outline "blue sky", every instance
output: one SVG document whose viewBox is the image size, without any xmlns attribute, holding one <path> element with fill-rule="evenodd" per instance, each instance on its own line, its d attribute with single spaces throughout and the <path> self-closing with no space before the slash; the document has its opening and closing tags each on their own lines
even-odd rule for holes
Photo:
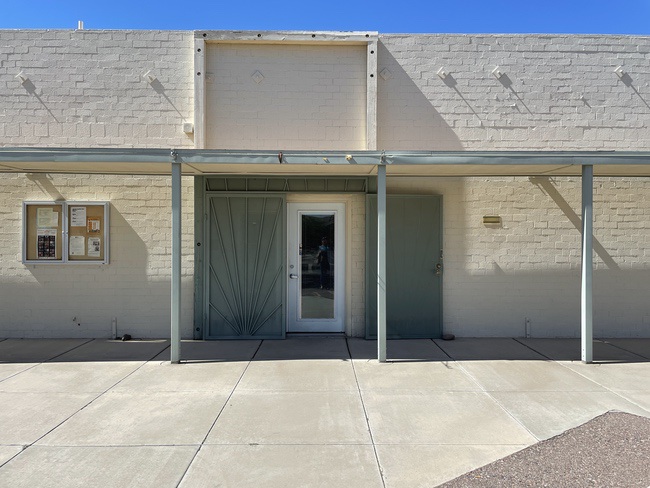
<svg viewBox="0 0 650 488">
<path fill-rule="evenodd" d="M 368 0 L 290 1 L 256 0 L 203 1 L 87 0 L 35 0 L 24 2 L 13 0 L 2 0 L 0 11 L 0 28 L 75 28 L 78 20 L 83 20 L 87 29 L 166 29 L 189 30 L 197 29 L 290 30 L 376 30 L 383 33 L 573 33 L 620 34 L 650 34 L 650 0 L 599 0 L 583 1 L 529 0 L 491 1 L 469 0 Z"/>
</svg>

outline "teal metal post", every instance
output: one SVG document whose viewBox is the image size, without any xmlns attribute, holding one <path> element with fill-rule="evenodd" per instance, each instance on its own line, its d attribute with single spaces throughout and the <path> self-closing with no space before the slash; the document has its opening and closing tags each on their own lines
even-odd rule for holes
<svg viewBox="0 0 650 488">
<path fill-rule="evenodd" d="M 171 363 L 179 363 L 181 343 L 180 332 L 181 304 L 181 163 L 176 162 L 175 157 L 172 166 L 172 258 L 171 283 Z"/>
<path fill-rule="evenodd" d="M 581 291 L 581 358 L 584 363 L 591 363 L 593 359 L 593 287 L 593 170 L 593 165 L 582 165 L 582 256 Z"/>
<path fill-rule="evenodd" d="M 385 164 L 378 165 L 377 182 L 378 187 L 377 192 L 377 217 L 378 221 L 377 230 L 377 327 L 378 362 L 386 362 L 386 168 Z"/>
</svg>

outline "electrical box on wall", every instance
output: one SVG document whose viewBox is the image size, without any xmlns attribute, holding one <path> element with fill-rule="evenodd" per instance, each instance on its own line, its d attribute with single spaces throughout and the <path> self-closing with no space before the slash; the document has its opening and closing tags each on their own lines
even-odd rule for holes
<svg viewBox="0 0 650 488">
<path fill-rule="evenodd" d="M 109 260 L 109 202 L 23 202 L 23 264 L 59 264 L 64 263 L 87 264 L 107 264 Z"/>
</svg>

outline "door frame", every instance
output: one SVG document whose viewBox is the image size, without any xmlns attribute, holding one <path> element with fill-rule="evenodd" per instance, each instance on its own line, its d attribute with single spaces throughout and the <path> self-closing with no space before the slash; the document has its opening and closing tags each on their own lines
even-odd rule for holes
<svg viewBox="0 0 650 488">
<path fill-rule="evenodd" d="M 365 198 L 373 181 L 368 177 L 349 177 L 354 180 L 363 180 L 364 184 L 349 190 L 346 184 L 337 186 L 337 190 L 328 189 L 327 185 L 313 191 L 307 191 L 305 176 L 300 177 L 295 175 L 252 176 L 237 174 L 226 174 L 221 179 L 234 180 L 266 178 L 268 181 L 285 180 L 284 186 L 273 185 L 273 190 L 263 190 L 258 187 L 253 191 L 246 185 L 239 184 L 235 189 L 218 182 L 212 187 L 207 186 L 212 176 L 193 176 L 194 196 L 194 266 L 193 287 L 194 291 L 193 340 L 208 340 L 206 308 L 206 272 L 207 248 L 209 244 L 207 225 L 206 197 L 210 195 L 228 194 L 269 193 L 283 195 L 286 203 L 302 202 L 306 203 L 329 202 L 346 204 L 346 240 L 345 287 L 346 291 L 345 304 L 346 335 L 362 334 L 365 327 L 363 318 L 364 308 L 362 303 L 352 302 L 352 293 L 364 297 L 364 288 L 365 274 L 362 263 L 353 263 L 353 259 L 363 259 L 365 234 L 358 226 L 363 229 L 363 215 L 365 215 Z M 324 180 L 347 180 L 344 176 L 318 177 Z M 303 186 L 288 186 L 288 180 L 302 182 Z M 286 240 L 286 213 L 283 235 Z M 282 334 L 286 334 L 286 317 Z M 286 282 L 283 288 L 286 294 Z"/>
<path fill-rule="evenodd" d="M 311 201 L 290 201 L 286 203 L 287 212 L 286 225 L 286 245 L 287 253 L 285 273 L 286 285 L 286 332 L 341 333 L 346 331 L 347 316 L 346 309 L 347 295 L 346 291 L 347 275 L 347 227 L 346 223 L 347 206 L 345 202 L 337 201 L 328 201 L 318 202 Z M 334 309 L 334 319 L 299 319 L 302 285 L 302 263 L 297 263 L 300 237 L 300 216 L 307 214 L 320 214 L 334 212 L 335 220 L 334 264 L 335 268 L 334 285 L 335 300 Z M 298 279 L 289 279 L 289 273 L 295 274 L 297 268 Z"/>
</svg>

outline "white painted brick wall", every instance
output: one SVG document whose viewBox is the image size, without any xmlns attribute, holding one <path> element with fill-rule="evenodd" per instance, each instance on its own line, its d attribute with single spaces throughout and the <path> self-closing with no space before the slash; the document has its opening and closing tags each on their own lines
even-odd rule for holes
<svg viewBox="0 0 650 488">
<path fill-rule="evenodd" d="M 362 46 L 335 46 L 220 44 L 208 44 L 206 57 L 207 147 L 212 148 L 273 150 L 366 149 L 366 48 Z M 251 77 L 256 72 L 263 74 L 263 80 L 257 84 Z"/>
<path fill-rule="evenodd" d="M 377 70 L 389 69 L 389 79 L 378 78 L 378 148 L 383 149 L 470 150 L 649 149 L 647 130 L 650 123 L 650 37 L 619 36 L 515 35 L 380 35 Z M 170 31 L 70 31 L 0 30 L 0 93 L 2 97 L 0 136 L 3 146 L 192 147 L 192 137 L 182 133 L 181 123 L 193 120 L 193 32 Z M 365 144 L 365 48 L 360 46 L 234 45 L 210 45 L 208 53 L 208 146 L 256 149 L 362 149 Z M 499 82 L 490 72 L 498 64 L 511 84 Z M 446 85 L 435 73 L 441 66 L 452 74 Z M 622 64 L 630 79 L 620 80 L 612 70 Z M 249 76 L 257 69 L 266 76 L 258 85 Z M 149 85 L 142 75 L 150 69 L 158 82 Z M 21 71 L 30 79 L 24 86 L 14 77 Z"/>
<path fill-rule="evenodd" d="M 614 36 L 512 35 L 380 35 L 378 69 L 388 68 L 390 76 L 378 78 L 378 148 L 389 150 L 650 150 L 650 91 L 650 38 Z M 169 178 L 149 177 L 57 175 L 49 176 L 4 175 L 0 182 L 0 337 L 107 337 L 112 316 L 117 316 L 119 330 L 147 338 L 169 335 Z M 181 131 L 181 122 L 193 120 L 193 34 L 189 32 L 148 31 L 0 31 L 0 143 L 4 146 L 73 147 L 193 147 L 192 138 Z M 477 178 L 389 178 L 389 191 L 443 194 L 445 265 L 443 298 L 445 329 L 462 336 L 522 335 L 526 317 L 535 336 L 574 336 L 578 334 L 580 238 L 574 223 L 580 213 L 579 179 Z M 248 54 L 233 46 L 209 52 L 208 112 L 209 146 L 250 149 L 362 149 L 365 145 L 365 48 L 326 46 L 322 47 L 254 46 Z M 650 336 L 650 180 L 633 178 L 595 179 L 595 333 L 607 336 Z M 21 265 L 21 202 L 26 199 L 51 200 L 59 193 L 68 199 L 111 200 L 111 265 L 84 267 Z M 364 335 L 364 308 L 365 204 L 359 199 L 352 204 L 352 335 Z M 184 179 L 184 224 L 183 337 L 192 337 L 193 191 L 191 181 Z M 490 228 L 481 224 L 482 215 L 501 214 L 504 227 Z M 509 76 L 510 89 L 490 74 L 497 64 Z M 631 77 L 623 82 L 612 71 L 621 64 Z M 452 73 L 447 85 L 436 74 L 440 66 Z M 160 84 L 148 84 L 141 76 L 150 69 Z M 266 77 L 258 86 L 249 77 L 257 69 Z M 21 85 L 15 76 L 21 69 L 33 85 Z M 282 83 L 282 73 L 295 75 L 291 84 Z M 269 59 L 259 57 L 261 47 L 273 52 Z M 81 319 L 82 327 L 71 326 L 73 315 Z"/>
<path fill-rule="evenodd" d="M 119 333 L 129 333 L 136 337 L 169 337 L 170 255 L 170 179 L 161 177 L 95 176 L 76 175 L 3 175 L 0 185 L 2 244 L 0 264 L 0 309 L 8 311 L 0 320 L 0 337 L 107 337 L 111 331 L 111 317 L 117 317 Z M 193 139 L 182 131 L 182 122 L 193 121 L 193 36 L 191 32 L 157 31 L 31 31 L 0 31 L 0 93 L 3 99 L 0 114 L 0 144 L 7 146 L 89 147 L 193 147 Z M 21 202 L 26 199 L 51 200 L 60 194 L 68 200 L 107 200 L 111 202 L 111 263 L 107 266 L 50 266 L 21 264 Z M 184 264 L 182 324 L 184 337 L 192 338 L 193 302 L 193 183 L 184 178 Z M 149 69 L 157 80 L 150 84 L 142 76 Z M 30 80 L 23 85 L 14 77 L 21 71 Z M 81 323 L 79 327 L 71 323 L 75 315 Z"/>
<path fill-rule="evenodd" d="M 443 324 L 446 331 L 462 336 L 524 336 L 525 319 L 529 318 L 532 335 L 538 337 L 578 337 L 580 328 L 580 247 L 581 182 L 579 178 L 511 178 L 393 178 L 388 180 L 389 192 L 439 194 L 443 196 L 443 237 L 444 259 L 443 292 Z M 647 298 L 650 291 L 650 178 L 596 178 L 594 194 L 594 332 L 597 337 L 650 337 L 650 303 Z M 502 217 L 502 226 L 483 225 L 483 215 L 498 215 Z"/>
<path fill-rule="evenodd" d="M 650 37 L 564 35 L 380 35 L 378 70 L 388 69 L 392 75 L 386 80 L 378 78 L 378 149 L 390 150 L 650 150 L 648 130 L 650 123 Z M 620 64 L 631 77 L 622 81 L 613 71 Z M 490 73 L 497 65 L 507 75 L 500 81 Z M 435 73 L 442 67 L 451 74 L 444 83 Z"/>
<path fill-rule="evenodd" d="M 130 333 L 133 337 L 168 337 L 170 329 L 171 211 L 171 182 L 169 177 L 68 175 L 5 175 L 0 178 L 0 277 L 0 337 L 110 337 L 112 317 L 117 317 L 118 334 Z M 22 265 L 22 204 L 24 200 L 49 201 L 61 197 L 68 200 L 110 201 L 110 265 Z M 192 178 L 183 178 L 183 225 L 182 334 L 184 338 L 192 338 L 193 318 L 193 184 Z M 72 323 L 72 317 L 77 317 L 80 327 Z"/>
<path fill-rule="evenodd" d="M 183 133 L 182 122 L 193 122 L 193 36 L 191 32 L 164 31 L 77 31 L 0 30 L 0 144 L 7 146 L 124 147 L 193 147 L 192 137 Z M 150 84 L 141 76 L 150 70 L 158 81 Z M 23 85 L 15 77 L 21 70 L 29 81 Z"/>
</svg>

